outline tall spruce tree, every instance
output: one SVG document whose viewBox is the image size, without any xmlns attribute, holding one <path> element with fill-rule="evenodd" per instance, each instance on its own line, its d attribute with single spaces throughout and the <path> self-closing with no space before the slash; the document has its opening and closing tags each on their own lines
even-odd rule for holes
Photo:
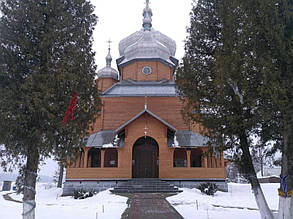
<svg viewBox="0 0 293 219">
<path fill-rule="evenodd" d="M 276 128 L 271 134 L 276 136 L 280 136 L 281 141 L 282 161 L 281 183 L 279 191 L 280 200 L 279 207 L 279 212 L 278 219 L 293 219 L 293 100 L 292 102 L 293 96 L 293 0 L 278 0 L 275 5 L 278 9 L 274 25 L 278 25 L 280 30 L 273 32 L 268 31 L 270 40 L 270 46 L 272 46 L 271 52 L 274 62 L 274 69 L 269 73 L 270 78 L 266 82 L 268 89 L 267 89 L 271 96 L 271 103 L 272 107 L 277 114 L 270 119 L 279 125 L 279 129 Z"/>
<path fill-rule="evenodd" d="M 234 157 L 243 173 L 251 184 L 262 218 L 274 218 L 266 202 L 256 175 L 251 158 L 250 149 L 253 145 L 253 137 L 264 137 L 263 127 L 271 134 L 263 138 L 263 146 L 274 137 L 279 136 L 272 124 L 281 125 L 278 120 L 270 121 L 273 116 L 277 119 L 278 113 L 271 97 L 272 92 L 268 91 L 268 81 L 277 88 L 281 88 L 275 80 L 279 77 L 276 69 L 275 60 L 272 53 L 275 49 L 270 34 L 282 32 L 282 25 L 278 23 L 279 11 L 278 7 L 279 1 L 275 0 L 264 1 L 236 0 L 199 0 L 197 7 L 193 8 L 189 33 L 186 44 L 186 53 L 182 64 L 177 73 L 177 81 L 180 90 L 186 101 L 186 115 L 196 121 L 201 123 L 209 129 L 211 138 L 215 140 L 219 145 L 223 145 L 227 148 L 232 148 L 235 152 Z"/>
<path fill-rule="evenodd" d="M 285 90 L 285 101 L 284 107 L 282 111 L 283 112 L 284 132 L 284 144 L 282 148 L 282 176 L 285 181 L 286 185 L 286 192 L 285 197 L 280 196 L 279 213 L 279 219 L 283 219 L 288 218 L 293 219 L 293 0 L 288 0 L 282 4 L 286 6 L 283 10 L 285 13 L 285 28 L 284 35 L 286 46 L 281 48 L 285 48 L 285 54 L 284 61 L 281 65 L 282 67 L 285 66 L 285 69 L 282 68 L 282 86 Z M 283 188 L 281 184 L 282 191 L 285 192 Z"/>
<path fill-rule="evenodd" d="M 97 18 L 93 13 L 94 9 L 89 0 L 1 0 L 0 37 L 0 144 L 5 144 L 5 149 L 1 155 L 6 157 L 10 161 L 19 161 L 24 162 L 24 185 L 23 208 L 23 218 L 30 219 L 35 217 L 35 188 L 39 161 L 53 153 L 70 155 L 74 148 L 81 146 L 83 137 L 89 129 L 89 125 L 98 109 L 99 105 L 99 100 L 94 81 L 95 72 L 94 55 L 92 48 L 92 35 Z M 67 122 L 63 123 L 64 114 L 67 109 L 69 114 Z M 76 109 L 74 103 L 75 95 L 77 96 Z"/>
</svg>

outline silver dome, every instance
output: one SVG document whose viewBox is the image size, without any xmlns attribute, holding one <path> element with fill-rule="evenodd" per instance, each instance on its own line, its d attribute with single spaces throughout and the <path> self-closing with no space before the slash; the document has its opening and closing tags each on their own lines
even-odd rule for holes
<svg viewBox="0 0 293 219">
<path fill-rule="evenodd" d="M 103 68 L 99 70 L 97 74 L 98 76 L 98 78 L 112 78 L 116 80 L 118 80 L 118 71 L 111 67 L 112 58 L 110 52 L 110 47 L 107 55 L 106 58 L 106 67 Z"/>
<path fill-rule="evenodd" d="M 160 59 L 168 63 L 173 66 L 177 65 L 174 61 L 175 58 L 170 58 L 175 56 L 176 49 L 176 45 L 175 41 L 160 32 L 153 29 L 151 22 L 152 10 L 150 9 L 147 0 L 146 7 L 143 12 L 143 27 L 141 30 L 134 33 L 119 42 L 119 52 L 121 57 L 117 61 L 119 66 L 124 64 L 132 60 L 139 59 Z"/>
</svg>

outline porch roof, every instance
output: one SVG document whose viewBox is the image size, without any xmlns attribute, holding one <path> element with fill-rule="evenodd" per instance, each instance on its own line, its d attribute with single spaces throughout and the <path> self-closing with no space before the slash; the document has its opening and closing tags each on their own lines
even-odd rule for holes
<svg viewBox="0 0 293 219">
<path fill-rule="evenodd" d="M 167 143 L 168 147 L 199 147 L 206 146 L 209 140 L 209 138 L 198 133 L 192 131 L 186 130 L 178 130 L 173 126 L 149 110 L 145 106 L 145 109 L 140 112 L 115 130 L 104 130 L 91 134 L 88 138 L 86 144 L 87 147 L 96 147 L 107 148 L 114 147 L 112 148 L 122 147 L 124 144 L 125 136 L 121 135 L 121 131 L 128 125 L 145 113 L 147 113 L 158 120 L 162 123 L 169 129 L 170 129 L 173 134 L 169 135 L 167 139 Z"/>
<path fill-rule="evenodd" d="M 109 148 L 113 148 L 122 147 L 124 144 L 124 136 L 118 136 L 117 132 L 114 130 L 103 130 L 98 132 L 97 132 L 90 135 L 87 140 L 86 145 L 88 147 L 94 147 Z"/>
<path fill-rule="evenodd" d="M 198 133 L 192 131 L 186 130 L 177 130 L 173 136 L 169 136 L 167 140 L 168 147 L 199 147 L 206 146 L 209 140 L 209 138 Z"/>
</svg>

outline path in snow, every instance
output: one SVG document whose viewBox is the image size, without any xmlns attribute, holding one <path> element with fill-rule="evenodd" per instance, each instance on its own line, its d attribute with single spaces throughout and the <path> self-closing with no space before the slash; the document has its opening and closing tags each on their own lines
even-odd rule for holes
<svg viewBox="0 0 293 219">
<path fill-rule="evenodd" d="M 128 207 L 122 216 L 122 219 L 152 219 L 156 218 L 165 219 L 183 219 L 183 217 L 172 207 L 168 201 L 166 201 L 166 195 L 159 193 L 136 193 L 132 194 L 127 194 L 127 197 L 129 197 L 128 202 Z"/>
</svg>

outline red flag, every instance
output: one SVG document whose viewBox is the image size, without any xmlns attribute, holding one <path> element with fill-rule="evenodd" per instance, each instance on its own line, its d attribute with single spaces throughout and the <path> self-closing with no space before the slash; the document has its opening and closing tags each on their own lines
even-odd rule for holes
<svg viewBox="0 0 293 219">
<path fill-rule="evenodd" d="M 64 115 L 63 123 L 66 123 L 67 121 L 68 114 L 70 113 L 70 119 L 73 120 L 74 120 L 74 109 L 76 108 L 77 100 L 77 93 L 73 93 L 71 97 L 69 106 L 68 106 L 66 111 L 65 112 L 65 117 Z"/>
</svg>

